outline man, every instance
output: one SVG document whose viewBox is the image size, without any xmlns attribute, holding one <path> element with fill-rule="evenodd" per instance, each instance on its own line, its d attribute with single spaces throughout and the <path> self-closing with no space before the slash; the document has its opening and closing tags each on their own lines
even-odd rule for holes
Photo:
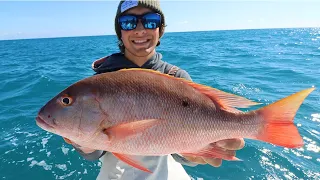
<svg viewBox="0 0 320 180">
<path fill-rule="evenodd" d="M 159 1 L 153 0 L 143 0 L 139 1 L 131 0 L 120 1 L 115 19 L 115 29 L 119 42 L 120 53 L 116 53 L 93 62 L 92 67 L 97 74 L 115 71 L 125 68 L 141 68 L 152 69 L 175 76 L 191 80 L 191 78 L 186 71 L 166 62 L 162 61 L 162 55 L 155 50 L 156 46 L 160 45 L 160 39 L 163 35 L 165 27 L 165 19 L 161 9 Z M 75 148 L 85 159 L 92 160 L 100 159 L 102 166 L 97 179 L 112 180 L 110 179 L 133 180 L 152 180 L 156 179 L 165 180 L 189 180 L 190 178 L 181 164 L 191 166 L 195 166 L 198 164 L 209 164 L 215 167 L 221 166 L 222 159 L 206 159 L 198 157 L 183 157 L 177 154 L 159 157 L 153 156 L 137 157 L 137 160 L 145 167 L 153 172 L 152 174 L 147 173 L 128 165 L 115 157 L 111 153 L 92 149 L 85 147 L 80 147 L 76 144 L 72 144 Z M 221 147 L 231 150 L 237 150 L 243 148 L 244 144 L 243 139 L 229 139 L 215 143 Z"/>
</svg>

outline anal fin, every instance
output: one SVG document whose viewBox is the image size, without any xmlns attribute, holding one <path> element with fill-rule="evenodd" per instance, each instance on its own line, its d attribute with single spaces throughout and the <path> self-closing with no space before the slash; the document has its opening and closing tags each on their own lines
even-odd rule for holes
<svg viewBox="0 0 320 180">
<path fill-rule="evenodd" d="M 137 161 L 133 160 L 133 158 L 131 158 L 127 155 L 117 153 L 113 153 L 113 155 L 122 161 L 130 165 L 131 166 L 132 166 L 145 172 L 152 173 L 151 171 L 144 167 L 140 165 L 139 164 Z"/>
</svg>

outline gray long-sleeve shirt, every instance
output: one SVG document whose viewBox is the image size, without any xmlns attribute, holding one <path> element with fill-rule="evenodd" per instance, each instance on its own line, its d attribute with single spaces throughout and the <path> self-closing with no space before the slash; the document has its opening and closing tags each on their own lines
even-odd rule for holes
<svg viewBox="0 0 320 180">
<path fill-rule="evenodd" d="M 104 57 L 100 59 L 93 62 L 92 67 L 96 74 L 105 73 L 127 68 L 138 68 L 151 69 L 159 71 L 159 72 L 173 75 L 177 77 L 183 78 L 191 81 L 192 80 L 189 74 L 184 70 L 166 62 L 162 60 L 162 56 L 160 53 L 156 53 L 144 64 L 140 67 L 129 60 L 121 53 L 117 53 L 110 56 Z M 90 160 L 98 160 L 100 157 L 109 152 L 98 150 L 88 154 L 82 152 L 78 147 L 74 146 L 74 147 L 85 159 Z M 178 162 L 184 165 L 192 166 L 196 166 L 197 164 L 190 162 L 181 156 L 177 154 L 172 154 L 172 157 Z"/>
</svg>

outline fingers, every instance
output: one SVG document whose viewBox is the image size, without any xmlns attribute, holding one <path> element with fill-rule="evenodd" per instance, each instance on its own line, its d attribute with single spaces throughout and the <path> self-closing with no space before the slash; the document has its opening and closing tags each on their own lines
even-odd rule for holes
<svg viewBox="0 0 320 180">
<path fill-rule="evenodd" d="M 218 158 L 203 158 L 205 162 L 209 164 L 214 167 L 220 167 L 222 163 L 222 159 Z"/>
<path fill-rule="evenodd" d="M 245 143 L 244 139 L 240 138 L 236 138 L 234 139 L 229 139 L 221 140 L 215 143 L 213 143 L 210 145 L 218 146 L 227 150 L 228 150 L 228 152 L 233 154 L 233 155 L 235 158 L 236 150 L 242 149 L 244 147 Z M 184 156 L 188 161 L 193 162 L 199 164 L 209 164 L 214 167 L 220 167 L 222 163 L 222 159 L 220 158 L 209 158 L 190 156 Z M 236 157 L 235 159 L 237 159 Z"/>
<path fill-rule="evenodd" d="M 216 143 L 217 146 L 230 150 L 238 150 L 243 148 L 245 144 L 245 143 L 244 139 L 240 138 L 242 139 L 231 139 L 221 140 L 217 142 Z"/>
<path fill-rule="evenodd" d="M 190 156 L 183 156 L 184 158 L 191 162 L 199 164 L 207 164 L 204 160 L 204 159 L 200 157 Z"/>
<path fill-rule="evenodd" d="M 184 156 L 184 159 L 185 157 L 188 161 L 199 164 L 209 164 L 214 167 L 220 167 L 222 163 L 222 159 L 218 158 L 208 158 L 200 157 L 188 156 Z"/>
</svg>

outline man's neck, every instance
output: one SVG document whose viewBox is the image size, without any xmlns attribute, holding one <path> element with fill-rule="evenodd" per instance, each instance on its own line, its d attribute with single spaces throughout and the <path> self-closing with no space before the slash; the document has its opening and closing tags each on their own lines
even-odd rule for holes
<svg viewBox="0 0 320 180">
<path fill-rule="evenodd" d="M 143 56 L 143 57 L 136 56 L 127 51 L 126 50 L 124 54 L 125 56 L 125 57 L 140 67 L 146 63 L 155 53 L 155 50 L 147 56 Z"/>
</svg>

